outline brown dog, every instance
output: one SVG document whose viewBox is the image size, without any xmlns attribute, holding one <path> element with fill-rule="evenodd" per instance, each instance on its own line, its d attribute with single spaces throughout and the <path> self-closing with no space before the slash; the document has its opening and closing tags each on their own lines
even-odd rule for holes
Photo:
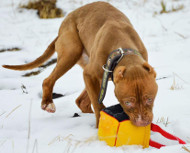
<svg viewBox="0 0 190 153">
<path fill-rule="evenodd" d="M 84 70 L 83 74 L 86 88 L 82 93 L 77 100 L 77 104 L 81 108 L 83 112 L 92 112 L 90 102 L 93 106 L 96 117 L 96 126 L 98 127 L 100 113 L 100 110 L 104 108 L 104 104 L 98 104 L 98 99 L 103 73 L 102 65 L 105 64 L 110 53 L 114 50 L 120 48 L 130 48 L 139 51 L 142 57 L 132 54 L 124 56 L 114 69 L 113 75 L 115 87 L 115 94 L 124 110 L 129 116 L 133 124 L 139 126 L 145 126 L 151 123 L 153 116 L 152 112 L 153 104 L 157 91 L 157 85 L 155 81 L 156 74 L 152 67 L 147 63 L 148 57 L 146 49 L 137 33 L 126 16 L 117 9 L 105 2 L 96 2 L 84 6 L 70 13 L 64 20 L 59 30 L 58 37 L 49 45 L 44 54 L 32 62 L 24 65 L 2 65 L 6 68 L 16 70 L 25 70 L 32 69 L 41 65 L 56 51 L 58 55 L 57 64 L 50 76 L 45 79 L 43 83 L 43 95 L 41 107 L 48 112 L 55 112 L 55 106 L 52 100 L 52 93 L 53 87 L 57 79 L 58 79 L 77 63 L 82 66 Z"/>
</svg>

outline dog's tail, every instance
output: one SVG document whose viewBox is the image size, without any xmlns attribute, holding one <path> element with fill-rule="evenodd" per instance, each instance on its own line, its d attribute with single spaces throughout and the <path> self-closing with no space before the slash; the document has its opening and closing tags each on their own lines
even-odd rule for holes
<svg viewBox="0 0 190 153">
<path fill-rule="evenodd" d="M 58 38 L 57 36 L 52 43 L 51 41 L 51 43 L 42 55 L 35 60 L 33 62 L 21 65 L 3 65 L 4 68 L 15 70 L 19 70 L 20 71 L 32 69 L 37 67 L 40 66 L 54 54 L 55 50 L 55 43 Z"/>
</svg>

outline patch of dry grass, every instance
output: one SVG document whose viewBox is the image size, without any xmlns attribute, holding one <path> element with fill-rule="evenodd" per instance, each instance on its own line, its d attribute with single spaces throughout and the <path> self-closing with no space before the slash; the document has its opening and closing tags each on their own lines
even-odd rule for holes
<svg viewBox="0 0 190 153">
<path fill-rule="evenodd" d="M 176 82 L 176 78 L 179 78 L 177 79 L 182 81 L 180 82 L 184 82 L 184 83 L 189 85 L 190 83 L 181 78 L 178 74 L 174 73 L 173 74 L 173 82 L 170 88 L 172 90 L 178 90 L 183 89 L 183 86 Z"/>
<path fill-rule="evenodd" d="M 161 5 L 162 9 L 160 12 L 160 14 L 165 13 L 169 13 L 178 11 L 183 9 L 184 7 L 184 5 L 178 5 L 177 7 L 171 6 L 173 7 L 169 10 L 166 9 L 166 3 L 163 1 L 161 1 Z"/>
<path fill-rule="evenodd" d="M 33 9 L 37 10 L 37 13 L 39 17 L 45 19 L 50 18 L 54 18 L 63 17 L 64 15 L 63 11 L 59 8 L 56 7 L 56 0 L 34 0 L 32 1 L 28 1 L 30 2 L 26 5 L 21 5 L 20 8 Z"/>
<path fill-rule="evenodd" d="M 59 135 L 52 140 L 48 143 L 48 146 L 53 145 L 55 144 L 53 143 L 60 142 L 65 142 L 67 143 L 64 151 L 63 152 L 63 153 L 76 152 L 74 151 L 78 148 L 77 147 L 81 146 L 85 146 L 94 141 L 98 140 L 97 134 L 96 136 L 89 137 L 88 139 L 87 139 L 83 141 L 82 140 L 78 140 L 74 139 L 72 134 L 67 135 L 69 136 L 64 137 Z"/>
<path fill-rule="evenodd" d="M 184 5 L 183 4 L 175 6 L 172 5 L 171 9 L 167 9 L 167 5 L 165 1 L 161 0 L 163 1 L 160 2 L 161 8 L 160 12 L 154 12 L 154 15 L 166 13 L 170 13 L 182 10 L 183 8 L 184 10 Z"/>
<path fill-rule="evenodd" d="M 0 53 L 5 52 L 11 52 L 16 51 L 20 51 L 21 49 L 17 47 L 12 47 L 14 48 L 8 48 L 0 49 Z"/>
<path fill-rule="evenodd" d="M 174 74 L 173 81 L 173 82 L 170 88 L 170 90 L 178 90 L 182 88 L 179 84 L 177 84 L 175 79 L 175 75 Z"/>
<path fill-rule="evenodd" d="M 159 117 L 156 123 L 158 124 L 159 123 L 165 124 L 164 125 L 166 128 L 167 126 L 170 122 L 169 123 L 169 118 L 167 117 L 166 119 L 163 117 L 160 118 Z"/>
<path fill-rule="evenodd" d="M 29 72 L 21 76 L 26 77 L 34 76 L 39 74 L 46 68 L 56 63 L 57 61 L 57 59 L 53 59 L 51 60 L 45 64 L 39 67 L 39 70 Z"/>
</svg>

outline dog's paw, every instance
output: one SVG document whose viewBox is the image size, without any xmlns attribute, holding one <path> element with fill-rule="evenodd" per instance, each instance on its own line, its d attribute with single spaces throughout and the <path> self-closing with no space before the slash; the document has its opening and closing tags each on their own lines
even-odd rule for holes
<svg viewBox="0 0 190 153">
<path fill-rule="evenodd" d="M 55 104 L 54 103 L 50 103 L 48 104 L 43 104 L 41 107 L 42 109 L 50 113 L 54 113 L 56 110 Z"/>
<path fill-rule="evenodd" d="M 48 104 L 45 110 L 50 113 L 54 113 L 56 110 L 56 108 L 54 103 L 49 103 L 51 104 Z"/>
</svg>

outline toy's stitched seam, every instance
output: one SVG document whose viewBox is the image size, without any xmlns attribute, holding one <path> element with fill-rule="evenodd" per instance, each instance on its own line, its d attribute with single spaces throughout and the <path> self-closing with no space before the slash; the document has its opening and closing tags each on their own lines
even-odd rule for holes
<svg viewBox="0 0 190 153">
<path fill-rule="evenodd" d="M 118 134 L 120 126 L 120 122 L 119 122 L 116 134 L 116 137 L 114 146 L 116 146 L 118 138 Z"/>
</svg>

